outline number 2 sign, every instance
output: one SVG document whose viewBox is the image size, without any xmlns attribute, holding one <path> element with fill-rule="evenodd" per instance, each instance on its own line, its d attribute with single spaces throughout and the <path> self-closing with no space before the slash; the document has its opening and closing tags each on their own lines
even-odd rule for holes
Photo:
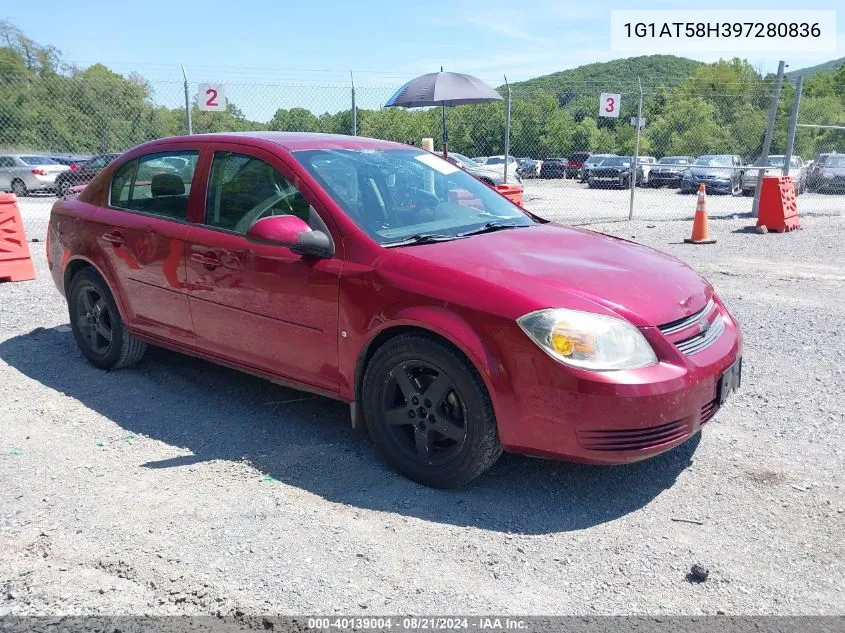
<svg viewBox="0 0 845 633">
<path fill-rule="evenodd" d="M 621 95 L 613 93 L 601 93 L 600 98 L 600 109 L 599 116 L 618 118 L 620 111 Z"/>
<path fill-rule="evenodd" d="M 220 84 L 205 83 L 199 85 L 198 92 L 198 103 L 200 111 L 226 111 L 226 102 L 224 86 Z"/>
</svg>

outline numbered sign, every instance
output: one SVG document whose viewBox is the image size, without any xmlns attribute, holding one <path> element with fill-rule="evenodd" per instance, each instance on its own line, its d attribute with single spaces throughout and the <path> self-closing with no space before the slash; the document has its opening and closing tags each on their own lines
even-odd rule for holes
<svg viewBox="0 0 845 633">
<path fill-rule="evenodd" d="M 613 93 L 602 93 L 600 96 L 600 107 L 599 116 L 618 118 L 620 111 L 621 95 Z"/>
<path fill-rule="evenodd" d="M 215 84 L 207 83 L 199 85 L 198 94 L 198 99 L 199 109 L 203 111 L 226 111 L 226 102 L 224 86 L 220 84 Z"/>
</svg>

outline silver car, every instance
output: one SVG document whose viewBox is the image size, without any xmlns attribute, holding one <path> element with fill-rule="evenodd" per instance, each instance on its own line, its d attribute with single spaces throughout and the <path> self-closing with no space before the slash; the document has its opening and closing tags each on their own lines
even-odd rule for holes
<svg viewBox="0 0 845 633">
<path fill-rule="evenodd" d="M 490 167 L 486 165 L 481 165 L 469 158 L 461 154 L 453 152 L 448 152 L 448 157 L 452 163 L 466 171 L 480 180 L 488 184 L 493 186 L 505 183 L 504 176 L 503 161 L 501 165 Z M 508 182 L 522 182 L 521 177 L 514 171 L 509 171 L 508 178 Z"/>
<path fill-rule="evenodd" d="M 0 156 L 0 191 L 10 191 L 20 197 L 26 196 L 29 192 L 55 192 L 55 180 L 58 173 L 71 169 L 48 157 L 30 154 L 6 154 Z"/>
<path fill-rule="evenodd" d="M 804 192 L 807 188 L 807 172 L 804 162 L 801 157 L 792 155 L 790 161 L 789 174 L 792 178 L 796 195 Z M 759 171 L 753 168 L 745 171 L 742 180 L 742 190 L 744 195 L 749 196 L 754 195 L 757 183 Z M 784 165 L 785 155 L 770 155 L 766 162 L 765 176 L 780 176 Z M 759 157 L 754 163 L 754 167 L 761 167 L 761 162 Z"/>
</svg>

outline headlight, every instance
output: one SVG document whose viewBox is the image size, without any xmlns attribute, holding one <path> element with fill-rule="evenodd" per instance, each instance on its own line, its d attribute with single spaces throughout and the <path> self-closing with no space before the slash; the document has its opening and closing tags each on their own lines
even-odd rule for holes
<svg viewBox="0 0 845 633">
<path fill-rule="evenodd" d="M 517 323 L 541 349 L 555 359 L 565 364 L 584 369 L 599 371 L 633 369 L 656 364 L 657 359 L 651 347 L 638 329 L 626 321 L 612 317 L 587 312 L 564 309 L 546 309 L 527 314 L 517 319 Z"/>
</svg>

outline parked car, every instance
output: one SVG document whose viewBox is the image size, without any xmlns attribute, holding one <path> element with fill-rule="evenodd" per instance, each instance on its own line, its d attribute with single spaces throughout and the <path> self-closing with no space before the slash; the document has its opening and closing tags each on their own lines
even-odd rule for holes
<svg viewBox="0 0 845 633">
<path fill-rule="evenodd" d="M 504 168 L 506 160 L 504 155 L 486 157 L 487 158 L 483 164 L 485 168 L 497 169 L 502 174 L 504 174 Z M 519 166 L 516 160 L 513 156 L 508 156 L 507 161 L 507 169 L 508 179 L 511 175 L 515 175 L 518 182 L 522 182 L 521 176 L 519 176 L 518 171 Z"/>
<path fill-rule="evenodd" d="M 637 157 L 637 163 L 642 171 L 642 179 L 638 184 L 645 185 L 649 184 L 650 173 L 653 167 L 656 163 L 656 158 L 652 156 L 641 156 L 643 155 Z"/>
<path fill-rule="evenodd" d="M 71 170 L 60 175 L 56 179 L 55 187 L 58 195 L 62 196 L 67 195 L 70 188 L 76 185 L 84 185 L 91 181 L 94 177 L 98 173 L 120 154 L 114 153 L 94 156 L 89 160 L 80 164 L 76 170 Z"/>
<path fill-rule="evenodd" d="M 573 152 L 568 158 L 568 166 L 566 172 L 566 178 L 577 178 L 585 162 L 592 156 L 592 152 L 584 151 L 581 152 Z"/>
<path fill-rule="evenodd" d="M 157 140 L 134 148 L 111 163 L 76 197 L 60 198 L 52 208 L 46 248 L 53 281 L 67 301 L 73 335 L 84 356 L 95 366 L 109 371 L 137 363 L 149 342 L 349 403 L 354 424 L 364 424 L 387 461 L 406 476 L 433 487 L 461 486 L 487 470 L 503 451 L 605 464 L 634 462 L 669 450 L 695 435 L 740 384 L 742 339 L 739 326 L 705 279 L 676 258 L 617 238 L 571 228 L 533 216 L 455 166 L 430 152 L 394 142 L 324 134 L 256 132 L 243 134 L 207 134 Z M 146 164 L 167 156 L 186 158 L 193 172 L 155 174 L 150 182 L 139 177 Z"/>
<path fill-rule="evenodd" d="M 648 184 L 653 187 L 670 186 L 679 187 L 682 176 L 688 167 L 694 163 L 695 158 L 691 156 L 667 156 L 658 160 L 656 164 L 650 169 Z"/>
<path fill-rule="evenodd" d="M 618 156 L 615 154 L 593 154 L 584 162 L 581 168 L 579 178 L 580 182 L 584 183 L 588 182 L 588 178 L 591 170 L 602 163 L 605 158 Z"/>
<path fill-rule="evenodd" d="M 737 155 L 704 155 L 697 158 L 694 164 L 684 172 L 680 186 L 681 193 L 692 193 L 698 190 L 700 184 L 704 184 L 706 193 L 720 193 L 737 195 L 741 193 L 743 174 L 741 158 Z"/>
<path fill-rule="evenodd" d="M 543 161 L 540 170 L 540 177 L 550 179 L 561 178 L 565 178 L 569 163 L 567 158 L 549 158 L 544 160 Z"/>
<path fill-rule="evenodd" d="M 542 161 L 526 157 L 522 158 L 517 158 L 518 167 L 517 172 L 523 179 L 530 178 L 539 178 Z"/>
<path fill-rule="evenodd" d="M 806 190 L 806 179 L 807 175 L 803 159 L 798 156 L 791 156 L 789 174 L 792 178 L 796 195 L 799 195 Z M 759 167 L 764 165 L 760 157 L 743 173 L 742 184 L 742 194 L 750 197 L 755 194 L 759 173 Z M 786 155 L 770 155 L 765 163 L 766 167 L 765 176 L 781 176 Z"/>
<path fill-rule="evenodd" d="M 59 164 L 68 166 L 72 170 L 77 170 L 80 164 L 90 159 L 89 157 L 75 156 L 68 157 L 66 156 L 51 156 L 50 158 Z"/>
<path fill-rule="evenodd" d="M 54 192 L 57 175 L 65 171 L 70 171 L 68 166 L 60 164 L 48 157 L 30 154 L 6 154 L 0 156 L 0 191 L 10 191 L 19 197 L 24 197 L 33 192 Z"/>
<path fill-rule="evenodd" d="M 845 193 L 845 154 L 829 154 L 824 157 L 823 162 L 814 175 L 814 181 L 813 190 L 821 192 L 826 192 Z"/>
<path fill-rule="evenodd" d="M 607 188 L 616 187 L 629 188 L 631 184 L 631 179 L 634 178 L 634 184 L 642 182 L 643 176 L 642 166 L 638 165 L 632 168 L 633 156 L 617 156 L 604 158 L 601 163 L 591 169 L 588 178 L 588 184 L 590 188 L 602 187 Z"/>
<path fill-rule="evenodd" d="M 489 168 L 474 162 L 473 160 L 461 154 L 453 152 L 448 152 L 447 157 L 450 162 L 471 174 L 486 184 L 493 186 L 505 183 L 503 170 L 495 168 Z M 516 174 L 508 174 L 509 182 L 517 181 L 518 177 Z"/>
</svg>

